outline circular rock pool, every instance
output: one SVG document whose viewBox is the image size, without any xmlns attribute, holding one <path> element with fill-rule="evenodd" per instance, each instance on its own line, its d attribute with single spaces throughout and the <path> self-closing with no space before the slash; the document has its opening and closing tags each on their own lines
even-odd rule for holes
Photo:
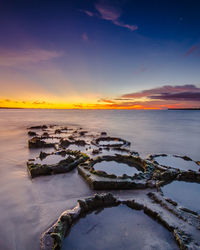
<svg viewBox="0 0 200 250">
<path fill-rule="evenodd" d="M 72 228 L 68 236 L 64 240 L 62 249 L 67 250 L 67 249 L 80 250 L 97 250 L 126 249 L 137 250 L 141 249 L 146 250 L 172 250 L 179 249 L 171 233 L 161 225 L 152 219 L 141 211 L 134 210 L 124 205 L 120 205 L 116 207 L 106 208 L 102 210 L 96 211 L 79 220 Z"/>
<path fill-rule="evenodd" d="M 167 166 L 180 169 L 183 170 L 191 170 L 198 171 L 199 167 L 194 161 L 189 161 L 185 160 L 182 158 L 170 155 L 166 155 L 168 156 L 159 156 L 154 158 L 158 163 L 160 165 Z"/>
</svg>

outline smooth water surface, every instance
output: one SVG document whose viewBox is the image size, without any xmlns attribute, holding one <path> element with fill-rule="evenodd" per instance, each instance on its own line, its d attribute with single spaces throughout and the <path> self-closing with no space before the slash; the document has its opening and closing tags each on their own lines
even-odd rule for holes
<svg viewBox="0 0 200 250">
<path fill-rule="evenodd" d="M 199 213 L 200 215 L 200 192 L 199 194 L 200 188 L 200 184 L 198 183 L 187 182 L 181 181 L 174 181 L 169 184 L 162 187 L 162 190 L 165 196 L 166 196 L 177 202 L 178 202 L 178 204 L 186 208 L 190 209 Z"/>
<path fill-rule="evenodd" d="M 76 250 L 109 250 L 113 249 L 117 250 L 122 249 L 133 250 L 137 250 L 141 249 L 146 250 L 172 250 L 179 249 L 174 240 L 172 235 L 169 231 L 142 212 L 134 210 L 124 205 L 120 205 L 117 207 L 106 208 L 101 211 L 94 212 L 79 220 L 72 228 L 68 236 L 64 239 L 63 250 L 71 249 Z"/>
<path fill-rule="evenodd" d="M 108 174 L 113 174 L 117 176 L 123 176 L 125 174 L 129 176 L 134 176 L 132 175 L 137 174 L 141 172 L 136 168 L 134 166 L 130 166 L 124 163 L 120 163 L 115 161 L 102 161 L 97 163 L 93 166 L 95 170 L 98 170 L 106 172 Z"/>
<path fill-rule="evenodd" d="M 187 161 L 179 157 L 171 156 L 172 155 L 168 156 L 161 156 L 153 158 L 161 165 L 168 166 L 175 168 L 177 168 L 183 170 L 191 170 L 198 171 L 199 167 L 200 168 L 199 164 L 198 166 L 194 161 Z"/>
<path fill-rule="evenodd" d="M 116 145 L 121 145 L 125 144 L 121 141 L 111 140 L 100 140 L 98 143 L 99 146 L 102 146 L 113 145 L 111 146 Z"/>
<path fill-rule="evenodd" d="M 163 153 L 172 154 L 187 155 L 195 160 L 199 160 L 200 144 L 200 111 L 155 111 L 123 110 L 36 110 L 16 109 L 14 110 L 0 110 L 0 181 L 1 185 L 0 194 L 0 219 L 1 223 L 0 230 L 0 248 L 4 250 L 40 250 L 39 241 L 41 233 L 47 229 L 59 216 L 64 210 L 73 208 L 79 198 L 88 196 L 94 193 L 80 176 L 78 175 L 76 170 L 65 174 L 46 176 L 36 178 L 31 180 L 27 173 L 26 164 L 28 159 L 37 157 L 41 151 L 37 149 L 33 149 L 29 150 L 27 141 L 31 138 L 27 135 L 27 127 L 46 124 L 57 124 L 70 127 L 83 128 L 84 130 L 98 132 L 106 131 L 109 136 L 119 137 L 130 141 L 132 149 L 139 152 L 143 157 L 150 153 L 155 154 Z M 52 149 L 44 149 L 41 150 L 47 152 L 52 152 Z"/>
<path fill-rule="evenodd" d="M 36 158 L 36 161 L 35 159 L 34 164 L 44 164 L 42 165 L 47 164 L 47 165 L 56 164 L 60 162 L 60 161 L 65 159 L 66 157 L 66 156 L 64 157 L 60 155 L 56 154 L 52 154 L 42 159 L 38 158 Z"/>
</svg>

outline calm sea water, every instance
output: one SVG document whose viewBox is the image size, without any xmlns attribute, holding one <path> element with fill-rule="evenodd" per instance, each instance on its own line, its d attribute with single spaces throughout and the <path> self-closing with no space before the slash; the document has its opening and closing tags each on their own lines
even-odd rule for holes
<svg viewBox="0 0 200 250">
<path fill-rule="evenodd" d="M 26 127 L 35 125 L 52 124 L 77 125 L 89 130 L 100 131 L 105 131 L 114 136 L 118 136 L 128 140 L 132 143 L 132 149 L 138 151 L 143 157 L 150 153 L 163 153 L 187 155 L 195 160 L 200 160 L 200 111 L 151 111 L 89 110 L 0 110 L 0 182 L 1 186 L 0 191 L 0 219 L 1 223 L 0 230 L 0 248 L 5 250 L 9 249 L 32 250 L 39 250 L 39 239 L 41 232 L 48 228 L 55 219 L 67 208 L 71 208 L 75 205 L 78 198 L 87 196 L 93 193 L 82 179 L 77 174 L 76 170 L 66 174 L 42 177 L 32 180 L 28 177 L 26 169 L 26 163 L 27 159 L 38 155 L 39 151 L 35 150 L 29 151 L 27 145 L 28 137 Z"/>
</svg>

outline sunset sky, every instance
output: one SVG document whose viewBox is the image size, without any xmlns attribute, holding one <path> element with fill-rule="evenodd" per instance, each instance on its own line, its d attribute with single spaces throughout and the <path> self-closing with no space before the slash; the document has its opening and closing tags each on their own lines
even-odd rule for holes
<svg viewBox="0 0 200 250">
<path fill-rule="evenodd" d="M 127 109 L 158 108 L 164 109 L 168 107 L 200 107 L 200 0 L 149 0 L 143 1 L 125 0 L 117 1 L 69 0 L 63 1 L 39 0 L 18 0 L 14 1 L 2 0 L 0 4 L 0 107 L 51 108 L 112 108 Z"/>
</svg>

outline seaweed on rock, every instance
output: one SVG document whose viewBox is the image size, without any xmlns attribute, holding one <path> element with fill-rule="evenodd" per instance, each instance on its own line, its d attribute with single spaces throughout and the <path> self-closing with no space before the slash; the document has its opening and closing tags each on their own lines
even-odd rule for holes
<svg viewBox="0 0 200 250">
<path fill-rule="evenodd" d="M 96 159 L 90 159 L 83 164 L 78 165 L 78 171 L 79 173 L 93 189 L 97 190 L 114 189 L 132 189 L 136 188 L 139 189 L 149 187 L 155 187 L 155 181 L 150 180 L 152 179 L 154 167 L 153 164 L 149 162 L 144 160 L 137 156 L 127 155 L 121 155 L 117 154 L 114 156 L 108 156 L 110 155 L 94 158 Z M 114 161 L 117 163 L 124 163 L 131 167 L 136 167 L 139 171 L 139 173 L 131 176 L 125 174 L 122 176 L 117 176 L 113 174 L 109 174 L 103 171 L 97 170 L 94 169 L 95 164 L 104 161 Z"/>
<path fill-rule="evenodd" d="M 35 163 L 36 159 L 32 160 L 32 159 L 27 162 L 27 166 L 28 170 L 29 173 L 32 178 L 43 175 L 49 175 L 54 174 L 65 173 L 70 171 L 76 167 L 81 163 L 85 162 L 89 157 L 85 154 L 79 151 L 65 150 L 67 151 L 63 151 L 55 153 L 50 154 L 40 153 L 40 158 L 42 154 L 43 157 L 47 157 L 50 155 L 55 155 L 59 154 L 65 156 L 63 159 L 58 162 L 54 164 L 41 164 Z"/>
<path fill-rule="evenodd" d="M 64 211 L 55 223 L 41 235 L 40 246 L 42 250 L 58 250 L 62 249 L 63 240 L 69 234 L 71 230 L 73 225 L 78 222 L 80 218 L 98 209 L 109 207 L 113 207 L 117 206 L 121 204 L 125 205 L 134 210 L 141 210 L 147 215 L 151 217 L 156 221 L 163 225 L 167 230 L 171 232 L 175 240 L 181 249 L 200 249 L 199 245 L 187 231 L 189 230 L 186 224 L 186 228 L 181 228 L 180 219 L 179 219 L 174 223 L 172 222 L 171 217 L 167 216 L 150 204 L 147 204 L 130 199 L 126 200 L 120 200 L 115 198 L 112 194 L 108 193 L 106 194 L 97 194 L 91 197 L 85 199 L 79 200 L 76 206 L 72 210 L 68 210 Z M 188 229 L 186 231 L 183 229 Z"/>
</svg>

